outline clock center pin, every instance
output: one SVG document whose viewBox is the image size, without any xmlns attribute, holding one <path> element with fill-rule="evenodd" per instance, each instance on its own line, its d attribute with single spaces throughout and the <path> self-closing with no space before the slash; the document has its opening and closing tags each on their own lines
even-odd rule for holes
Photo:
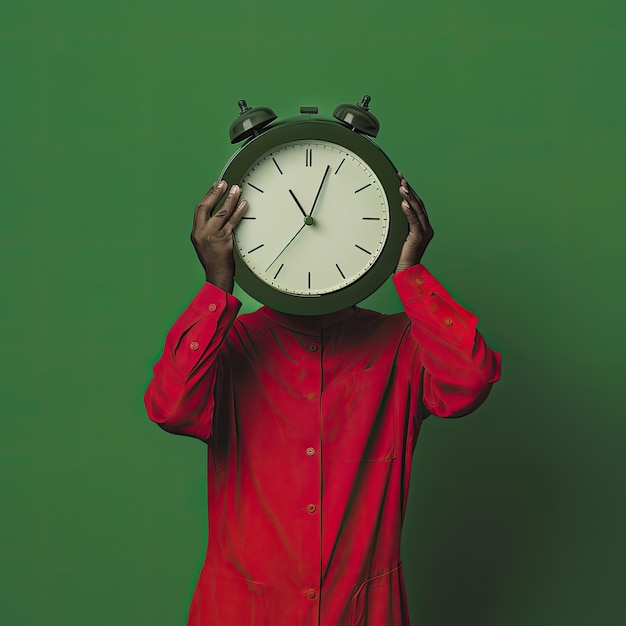
<svg viewBox="0 0 626 626">
<path fill-rule="evenodd" d="M 312 216 L 306 216 L 304 219 L 304 224 L 307 225 L 312 225 L 314 224 L 314 220 Z"/>
</svg>

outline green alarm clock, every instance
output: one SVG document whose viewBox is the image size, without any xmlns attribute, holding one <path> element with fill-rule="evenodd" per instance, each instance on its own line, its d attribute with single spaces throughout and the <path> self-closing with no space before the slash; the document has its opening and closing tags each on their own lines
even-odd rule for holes
<svg viewBox="0 0 626 626">
<path fill-rule="evenodd" d="M 247 142 L 231 157 L 220 178 L 240 187 L 249 207 L 234 232 L 235 281 L 251 297 L 275 310 L 300 315 L 319 315 L 334 312 L 356 304 L 377 290 L 395 269 L 408 229 L 406 218 L 402 212 L 397 171 L 389 159 L 370 137 L 377 136 L 380 124 L 368 108 L 370 97 L 366 95 L 358 105 L 344 104 L 334 109 L 334 120 L 312 119 L 317 107 L 301 107 L 301 116 L 272 124 L 278 117 L 267 107 L 249 108 L 244 100 L 239 101 L 240 114 L 230 127 L 230 143 Z"/>
</svg>

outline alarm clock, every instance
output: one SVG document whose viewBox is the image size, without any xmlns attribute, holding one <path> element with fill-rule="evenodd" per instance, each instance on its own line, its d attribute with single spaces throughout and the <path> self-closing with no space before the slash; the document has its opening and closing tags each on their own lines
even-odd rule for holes
<svg viewBox="0 0 626 626">
<path fill-rule="evenodd" d="M 277 115 L 267 107 L 250 108 L 243 99 L 239 101 L 240 112 L 229 131 L 231 143 L 245 142 L 225 166 L 220 178 L 240 187 L 249 207 L 234 232 L 235 281 L 251 297 L 274 310 L 300 315 L 319 315 L 335 312 L 358 303 L 379 288 L 395 269 L 409 227 L 402 211 L 397 171 L 388 157 L 373 141 L 379 130 L 378 121 L 369 110 L 370 97 L 366 95 L 358 105 L 342 104 L 333 111 L 334 120 L 312 118 L 319 110 L 315 107 L 301 107 L 299 116 L 276 123 Z"/>
</svg>

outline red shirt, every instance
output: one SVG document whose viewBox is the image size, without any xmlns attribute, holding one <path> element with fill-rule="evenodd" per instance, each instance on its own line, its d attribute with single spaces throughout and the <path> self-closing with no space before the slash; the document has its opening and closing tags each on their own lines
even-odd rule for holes
<svg viewBox="0 0 626 626">
<path fill-rule="evenodd" d="M 477 317 L 456 303 L 424 266 L 418 264 L 393 276 L 405 313 L 387 315 L 354 307 L 330 315 L 306 317 L 283 314 L 266 308 L 237 317 L 240 301 L 207 282 L 166 336 L 165 351 L 157 363 L 145 399 L 150 418 L 168 431 L 200 438 L 207 443 L 208 508 L 209 530 L 206 558 L 191 602 L 189 626 L 406 626 L 409 621 L 400 557 L 400 538 L 409 485 L 412 456 L 425 411 L 443 417 L 457 417 L 472 411 L 483 402 L 500 373 L 500 355 L 490 349 L 476 329 Z"/>
</svg>

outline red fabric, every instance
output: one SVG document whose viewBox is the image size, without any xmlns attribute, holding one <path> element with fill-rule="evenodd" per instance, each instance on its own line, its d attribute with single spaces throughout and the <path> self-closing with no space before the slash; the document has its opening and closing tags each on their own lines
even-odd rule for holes
<svg viewBox="0 0 626 626">
<path fill-rule="evenodd" d="M 205 284 L 167 335 L 164 353 L 156 365 L 145 399 L 150 418 L 167 431 L 197 437 L 207 442 L 209 532 L 206 559 L 192 599 L 189 626 L 366 626 L 406 626 L 409 622 L 400 558 L 400 538 L 408 491 L 412 456 L 424 413 L 422 403 L 430 413 L 444 417 L 462 416 L 481 404 L 500 375 L 500 359 L 476 330 L 477 318 L 454 301 L 423 265 L 417 265 L 393 276 L 405 313 L 385 315 L 355 307 L 330 315 L 309 318 L 278 313 L 267 308 L 237 317 L 240 301 L 210 284 Z"/>
</svg>

